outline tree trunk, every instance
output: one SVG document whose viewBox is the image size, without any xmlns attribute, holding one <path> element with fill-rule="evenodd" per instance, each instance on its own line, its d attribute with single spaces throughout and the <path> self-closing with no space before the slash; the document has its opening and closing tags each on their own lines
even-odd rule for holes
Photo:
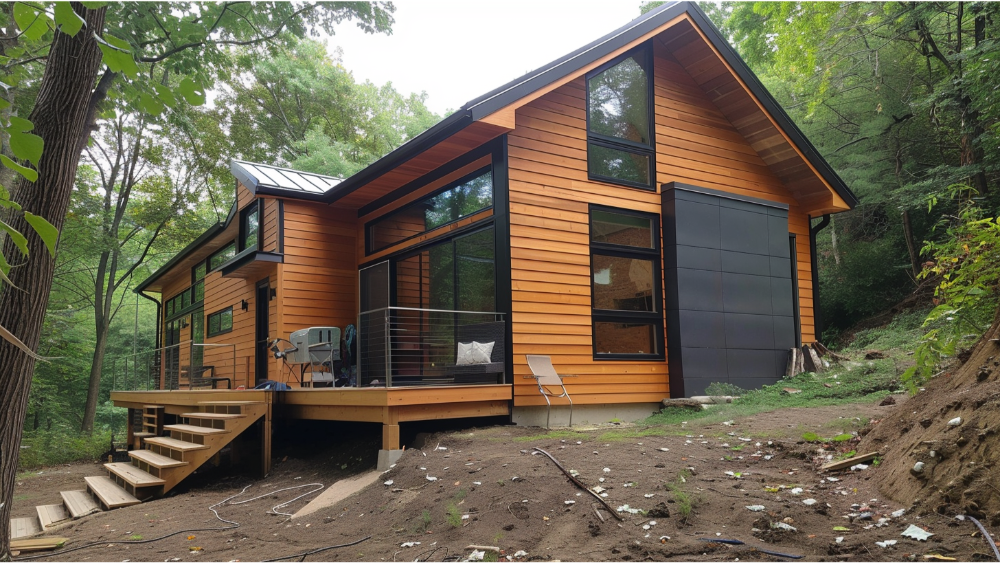
<svg viewBox="0 0 1000 563">
<path fill-rule="evenodd" d="M 25 210 L 44 217 L 58 229 L 62 228 L 73 188 L 80 155 L 79 140 L 85 129 L 87 109 L 101 60 L 101 53 L 93 34 L 103 32 L 106 8 L 89 10 L 74 1 L 71 8 L 85 20 L 87 26 L 74 37 L 56 32 L 33 110 L 29 116 L 36 134 L 44 140 L 44 151 L 38 165 L 38 179 L 34 184 L 21 180 L 18 184 L 15 199 Z M 34 360 L 6 341 L 0 340 L 0 420 L 0 559 L 10 559 L 10 515 L 23 427 L 34 364 Z M 0 323 L 33 350 L 37 350 L 44 316 L 51 288 L 55 262 L 40 239 L 21 216 L 12 218 L 12 226 L 27 236 L 30 256 L 23 264 L 10 270 L 9 278 L 21 291 L 6 286 L 0 296 Z M 4 244 L 5 255 L 16 257 L 18 252 L 9 239 Z"/>
<path fill-rule="evenodd" d="M 903 225 L 905 242 L 906 242 L 911 263 L 911 270 L 915 281 L 922 268 L 919 263 L 919 256 L 917 251 L 907 210 L 902 210 L 902 221 Z"/>
<path fill-rule="evenodd" d="M 81 425 L 81 431 L 85 433 L 92 433 L 96 416 L 96 410 L 100 394 L 100 385 L 108 335 L 108 324 L 102 320 L 97 327 L 97 335 L 89 380 L 88 390 L 83 421 Z"/>
</svg>

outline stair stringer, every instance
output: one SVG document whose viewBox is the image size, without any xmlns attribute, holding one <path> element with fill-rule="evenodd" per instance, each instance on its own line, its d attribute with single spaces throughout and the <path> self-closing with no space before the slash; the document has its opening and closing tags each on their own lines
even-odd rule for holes
<svg viewBox="0 0 1000 563">
<path fill-rule="evenodd" d="M 156 496 L 164 495 L 179 484 L 187 477 L 208 461 L 266 414 L 266 405 L 262 403 L 239 404 L 241 417 L 219 421 L 206 421 L 205 428 L 213 428 L 212 423 L 217 424 L 222 421 L 228 433 L 195 437 L 199 443 L 209 447 L 204 449 L 182 452 L 147 443 L 145 448 L 188 463 L 183 466 L 163 468 L 150 467 L 139 463 L 133 457 L 133 463 L 145 471 L 166 481 Z M 188 437 L 176 436 L 172 430 L 170 436 L 186 441 L 194 441 Z M 196 419 L 186 420 L 185 424 L 202 425 Z M 200 412 L 215 412 L 211 406 L 204 406 Z M 232 405 L 225 408 L 230 412 L 237 410 Z"/>
</svg>

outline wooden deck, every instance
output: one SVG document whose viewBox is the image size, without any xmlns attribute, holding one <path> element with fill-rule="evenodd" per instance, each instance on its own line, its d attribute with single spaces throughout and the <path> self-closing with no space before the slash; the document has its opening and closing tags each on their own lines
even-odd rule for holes
<svg viewBox="0 0 1000 563">
<path fill-rule="evenodd" d="M 140 409 L 152 404 L 162 406 L 166 414 L 181 416 L 192 412 L 192 407 L 208 404 L 226 404 L 234 401 L 263 403 L 267 405 L 265 437 L 270 435 L 269 429 L 273 419 L 294 419 L 383 423 L 383 448 L 389 450 L 399 449 L 399 424 L 403 422 L 509 415 L 513 396 L 512 384 L 494 385 L 438 386 L 375 388 L 298 388 L 286 391 L 236 390 L 113 391 L 111 397 L 117 407 Z"/>
</svg>

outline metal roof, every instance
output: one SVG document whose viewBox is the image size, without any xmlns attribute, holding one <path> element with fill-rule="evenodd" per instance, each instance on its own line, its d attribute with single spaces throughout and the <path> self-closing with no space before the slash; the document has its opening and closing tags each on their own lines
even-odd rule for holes
<svg viewBox="0 0 1000 563">
<path fill-rule="evenodd" d="M 230 168 L 238 180 L 242 183 L 253 193 L 258 193 L 262 187 L 267 193 L 283 192 L 290 192 L 297 195 L 309 194 L 318 196 L 326 194 L 343 181 L 339 178 L 262 164 L 236 160 L 231 160 Z"/>
</svg>

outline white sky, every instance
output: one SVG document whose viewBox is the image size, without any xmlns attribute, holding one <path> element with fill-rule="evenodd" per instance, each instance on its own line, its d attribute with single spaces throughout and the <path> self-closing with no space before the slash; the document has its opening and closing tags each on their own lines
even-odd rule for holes
<svg viewBox="0 0 1000 563">
<path fill-rule="evenodd" d="M 379 85 L 389 82 L 402 94 L 428 92 L 427 106 L 439 116 L 507 82 L 566 54 L 614 30 L 640 15 L 641 0 L 494 0 L 489 2 L 476 0 L 396 0 L 395 22 L 392 35 L 368 35 L 346 21 L 328 41 L 328 49 L 343 48 L 343 66 L 360 82 L 367 80 Z"/>
</svg>

